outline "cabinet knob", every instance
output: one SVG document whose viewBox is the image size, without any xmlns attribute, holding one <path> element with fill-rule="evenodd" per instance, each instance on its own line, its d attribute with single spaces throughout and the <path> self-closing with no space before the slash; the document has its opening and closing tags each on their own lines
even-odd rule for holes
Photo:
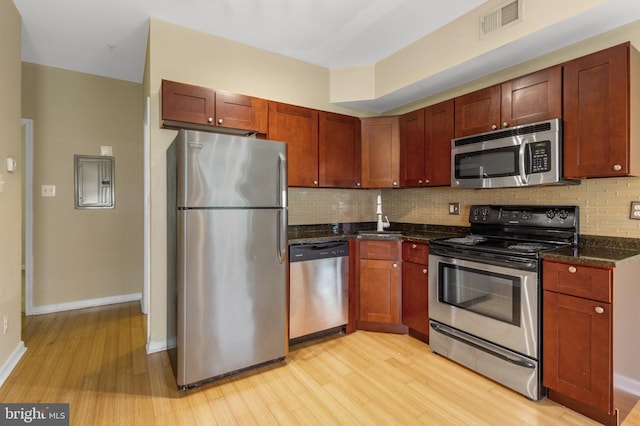
<svg viewBox="0 0 640 426">
<path fill-rule="evenodd" d="M 398 184 L 395 180 L 392 184 L 394 185 L 392 186 L 398 186 Z"/>
<path fill-rule="evenodd" d="M 496 130 L 497 129 L 497 125 L 494 124 L 491 126 L 492 130 Z"/>
<path fill-rule="evenodd" d="M 218 124 L 221 125 L 223 124 L 223 119 L 221 118 L 219 119 L 218 120 Z"/>
<path fill-rule="evenodd" d="M 424 183 L 422 182 L 424 181 L 420 179 L 418 182 L 420 184 Z"/>
<path fill-rule="evenodd" d="M 502 123 L 503 127 L 504 128 L 509 127 L 508 121 L 507 123 L 506 121 Z"/>
<path fill-rule="evenodd" d="M 619 171 L 622 170 L 622 166 L 618 164 L 616 164 L 611 168 L 615 171 Z"/>
<path fill-rule="evenodd" d="M 430 182 L 430 180 L 429 179 L 425 179 L 425 184 L 429 184 Z"/>
<path fill-rule="evenodd" d="M 210 117 L 206 120 L 210 123 L 214 122 L 213 121 L 213 118 L 211 117 Z"/>
<path fill-rule="evenodd" d="M 318 181 L 316 180 L 314 180 L 313 183 L 314 185 L 318 185 Z"/>
<path fill-rule="evenodd" d="M 416 249 L 417 247 L 417 245 L 416 244 L 412 244 L 411 248 L 412 246 L 412 249 Z"/>
<path fill-rule="evenodd" d="M 395 269 L 396 267 L 397 269 L 398 265 L 397 263 L 393 263 L 392 265 Z"/>
<path fill-rule="evenodd" d="M 577 271 L 577 270 L 574 266 L 570 266 L 568 269 L 569 272 L 572 273 L 576 273 Z"/>
<path fill-rule="evenodd" d="M 604 308 L 599 306 L 596 306 L 598 307 L 594 307 L 596 308 L 594 309 L 596 313 L 600 314 L 604 313 Z"/>
<path fill-rule="evenodd" d="M 356 187 L 360 187 L 361 185 L 360 181 L 359 183 L 358 181 L 356 184 Z"/>
<path fill-rule="evenodd" d="M 423 274 L 427 274 L 427 272 L 428 272 L 426 268 L 425 268 L 422 270 Z"/>
</svg>

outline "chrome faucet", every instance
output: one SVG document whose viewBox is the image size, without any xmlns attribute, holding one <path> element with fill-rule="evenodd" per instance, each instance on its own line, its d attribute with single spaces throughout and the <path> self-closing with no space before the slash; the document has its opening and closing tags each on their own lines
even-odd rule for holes
<svg viewBox="0 0 640 426">
<path fill-rule="evenodd" d="M 379 194 L 378 193 L 377 200 L 376 208 L 377 222 L 377 232 L 383 232 L 385 227 L 386 228 L 390 227 L 390 223 L 387 216 L 384 216 L 385 220 L 384 222 L 383 220 L 381 195 Z"/>
</svg>

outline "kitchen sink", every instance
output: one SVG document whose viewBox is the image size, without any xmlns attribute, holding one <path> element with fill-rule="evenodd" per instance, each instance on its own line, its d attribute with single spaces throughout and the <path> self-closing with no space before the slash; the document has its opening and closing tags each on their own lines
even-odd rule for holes
<svg viewBox="0 0 640 426">
<path fill-rule="evenodd" d="M 386 231 L 378 232 L 374 230 L 370 230 L 372 231 L 358 231 L 358 235 L 361 237 L 365 237 L 386 238 L 396 238 L 400 236 L 402 234 L 401 231 Z"/>
</svg>

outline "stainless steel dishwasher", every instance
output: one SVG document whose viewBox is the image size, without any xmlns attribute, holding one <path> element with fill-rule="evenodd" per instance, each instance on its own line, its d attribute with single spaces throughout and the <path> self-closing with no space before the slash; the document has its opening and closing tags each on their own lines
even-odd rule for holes
<svg viewBox="0 0 640 426">
<path fill-rule="evenodd" d="M 348 322 L 348 264 L 349 246 L 347 241 L 336 242 L 290 245 L 290 339 L 294 339 L 343 326 Z"/>
</svg>

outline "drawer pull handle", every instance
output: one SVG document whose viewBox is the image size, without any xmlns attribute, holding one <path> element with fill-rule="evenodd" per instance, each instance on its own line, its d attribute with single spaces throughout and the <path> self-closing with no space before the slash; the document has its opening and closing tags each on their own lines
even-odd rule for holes
<svg viewBox="0 0 640 426">
<path fill-rule="evenodd" d="M 577 271 L 577 270 L 574 266 L 570 266 L 568 269 L 570 273 L 576 273 Z"/>
<path fill-rule="evenodd" d="M 595 312 L 599 314 L 605 313 L 604 312 L 604 308 L 599 306 L 595 307 Z"/>
</svg>

